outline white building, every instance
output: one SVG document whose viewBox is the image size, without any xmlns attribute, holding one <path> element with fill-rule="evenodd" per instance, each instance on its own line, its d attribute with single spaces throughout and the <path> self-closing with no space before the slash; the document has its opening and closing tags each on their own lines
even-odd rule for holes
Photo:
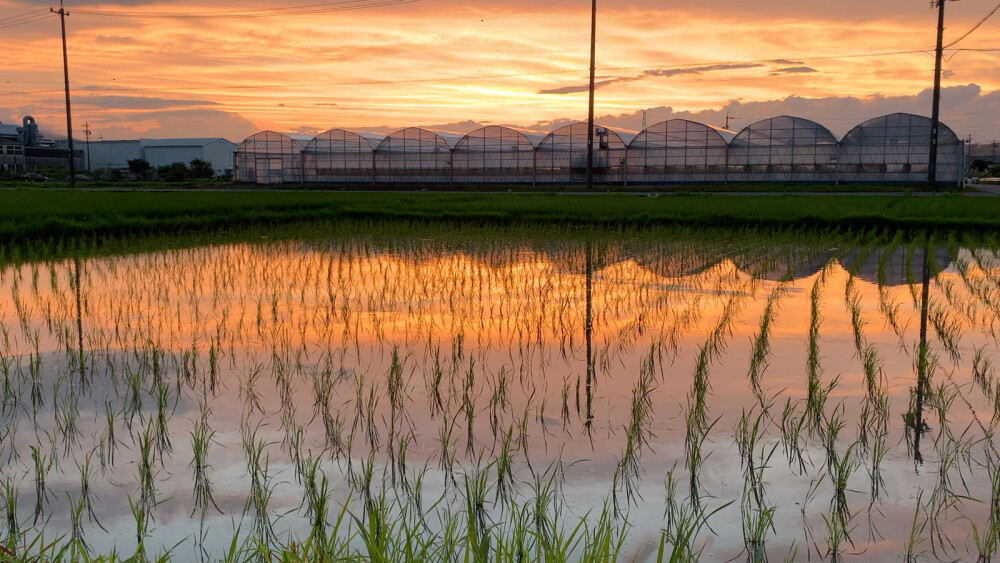
<svg viewBox="0 0 1000 563">
<path fill-rule="evenodd" d="M 166 166 L 177 162 L 188 163 L 195 159 L 199 159 L 209 162 L 217 175 L 222 175 L 233 169 L 233 158 L 237 145 L 223 138 L 192 138 L 188 139 L 140 139 L 139 143 L 144 157 L 152 166 Z"/>
<path fill-rule="evenodd" d="M 190 138 L 188 139 L 148 139 L 113 141 L 90 141 L 89 146 L 90 167 L 94 171 L 102 168 L 117 169 L 127 169 L 129 160 L 144 159 L 153 166 L 166 166 L 177 162 L 188 164 L 196 158 L 209 162 L 217 175 L 224 175 L 233 169 L 233 156 L 237 145 L 223 138 Z"/>
</svg>

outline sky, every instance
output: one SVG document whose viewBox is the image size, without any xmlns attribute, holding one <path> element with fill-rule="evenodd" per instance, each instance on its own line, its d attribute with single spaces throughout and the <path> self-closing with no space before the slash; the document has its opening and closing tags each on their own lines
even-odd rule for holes
<svg viewBox="0 0 1000 563">
<path fill-rule="evenodd" d="M 86 122 L 96 139 L 225 137 L 236 142 L 261 129 L 312 134 L 333 128 L 386 133 L 411 125 L 464 134 L 483 125 L 509 125 L 544 134 L 561 124 L 586 119 L 591 2 L 584 0 L 268 0 L 248 0 L 236 6 L 214 0 L 65 0 L 75 139 L 82 138 Z M 787 114 L 819 121 L 840 136 L 861 121 L 900 110 L 930 116 L 936 16 L 926 0 L 771 0 L 704 0 L 695 4 L 654 0 L 598 1 L 596 114 L 600 123 L 627 131 L 641 131 L 644 111 L 647 125 L 678 116 L 694 120 L 738 130 L 757 120 Z M 47 11 L 56 4 L 30 0 L 0 0 L 0 123 L 20 123 L 23 115 L 33 115 L 49 137 L 66 136 L 59 17 Z M 942 120 L 961 136 L 988 143 L 1000 135 L 1000 19 L 1000 12 L 945 52 Z M 992 0 L 965 0 L 947 3 L 945 44 L 960 38 L 999 5 Z"/>
</svg>

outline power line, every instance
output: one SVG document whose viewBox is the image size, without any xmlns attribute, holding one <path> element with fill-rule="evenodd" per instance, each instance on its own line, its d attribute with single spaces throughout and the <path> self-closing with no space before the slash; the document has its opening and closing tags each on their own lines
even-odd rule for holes
<svg viewBox="0 0 1000 563">
<path fill-rule="evenodd" d="M 48 12 L 23 19 L 0 23 L 0 29 L 6 29 L 29 24 L 49 18 L 51 14 Z"/>
<path fill-rule="evenodd" d="M 13 20 L 23 18 L 29 16 L 36 15 L 40 13 L 49 14 L 48 10 L 42 9 L 39 9 L 12 16 L 0 17 L 0 24 L 7 22 L 9 20 Z"/>
<path fill-rule="evenodd" d="M 203 18 L 222 19 L 242 19 L 315 14 L 333 12 L 353 11 L 415 3 L 423 0 L 342 0 L 344 1 L 284 7 L 226 11 L 184 12 L 155 12 L 77 9 L 75 13 L 93 16 L 118 17 L 141 19 L 199 19 Z"/>
<path fill-rule="evenodd" d="M 1000 10 L 1000 3 L 999 3 L 972 28 L 957 39 L 944 46 L 946 49 L 951 47 L 965 39 L 981 27 L 989 19 Z"/>
</svg>

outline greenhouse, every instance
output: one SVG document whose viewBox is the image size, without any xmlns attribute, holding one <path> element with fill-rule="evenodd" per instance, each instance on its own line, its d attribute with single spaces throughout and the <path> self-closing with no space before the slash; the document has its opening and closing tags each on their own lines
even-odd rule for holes
<svg viewBox="0 0 1000 563">
<path fill-rule="evenodd" d="M 248 137 L 237 148 L 234 158 L 234 181 L 261 184 L 299 183 L 303 180 L 302 169 L 302 142 L 288 135 L 271 131 L 263 131 Z"/>
<path fill-rule="evenodd" d="M 873 182 L 922 183 L 927 181 L 930 140 L 930 118 L 899 113 L 868 120 L 850 131 L 840 143 L 826 127 L 804 118 L 782 116 L 753 123 L 726 143 L 726 132 L 701 123 L 679 119 L 658 123 L 637 134 L 627 148 L 620 134 L 602 125 L 594 128 L 593 179 L 597 184 L 641 184 L 755 182 Z M 486 126 L 453 140 L 454 148 L 442 135 L 423 128 L 403 128 L 376 143 L 369 137 L 334 128 L 308 140 L 266 130 L 247 138 L 235 152 L 235 178 L 237 182 L 258 183 L 452 183 L 569 184 L 587 181 L 587 123 L 578 122 L 552 131 L 535 146 L 525 133 L 508 127 Z M 952 130 L 941 124 L 936 177 L 941 184 L 961 184 L 964 171 L 964 145 Z"/>
<path fill-rule="evenodd" d="M 578 122 L 558 129 L 549 134 L 542 140 L 537 148 L 535 178 L 538 183 L 564 183 L 583 182 L 587 180 L 588 123 Z M 625 181 L 625 159 L 626 147 L 620 136 L 616 132 L 596 124 L 594 128 L 593 165 L 593 180 L 598 183 L 621 183 Z"/>
<path fill-rule="evenodd" d="M 754 123 L 739 132 L 729 145 L 729 181 L 817 182 L 834 182 L 838 151 L 838 140 L 827 128 L 815 122 L 797 117 L 779 116 Z"/>
<path fill-rule="evenodd" d="M 375 151 L 374 160 L 374 169 L 375 181 L 391 183 L 396 182 L 419 182 L 448 183 L 452 181 L 451 172 L 451 148 L 443 137 L 425 129 L 411 127 L 393 133 L 381 141 Z"/>
<path fill-rule="evenodd" d="M 851 182 L 921 182 L 927 180 L 930 155 L 931 120 L 925 117 L 910 114 L 896 113 L 867 121 L 852 129 L 844 138 L 841 144 L 841 179 Z M 964 170 L 964 145 L 954 132 L 942 123 L 938 130 L 937 179 L 942 182 L 954 182 L 962 177 Z"/>
<path fill-rule="evenodd" d="M 718 130 L 704 124 L 682 119 L 675 119 L 656 124 L 639 133 L 629 145 L 627 159 L 627 182 L 654 182 L 659 183 L 682 182 L 725 182 L 728 144 Z"/>
<path fill-rule="evenodd" d="M 455 182 L 472 183 L 528 183 L 534 181 L 534 165 L 535 147 L 523 133 L 507 127 L 495 126 L 488 126 L 469 133 L 458 141 L 453 151 L 453 178 Z"/>
<path fill-rule="evenodd" d="M 302 162 L 305 181 L 317 183 L 332 182 L 373 182 L 374 151 L 370 142 L 358 134 L 340 129 L 332 129 L 315 136 L 302 150 Z"/>
</svg>

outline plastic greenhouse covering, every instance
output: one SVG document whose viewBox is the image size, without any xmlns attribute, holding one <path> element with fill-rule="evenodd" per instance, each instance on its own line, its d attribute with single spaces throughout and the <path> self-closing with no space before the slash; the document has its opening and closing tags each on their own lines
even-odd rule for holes
<svg viewBox="0 0 1000 563">
<path fill-rule="evenodd" d="M 306 182 L 371 182 L 373 178 L 373 165 L 374 151 L 370 142 L 358 134 L 340 129 L 332 129 L 318 135 L 309 142 L 302 151 L 303 170 Z"/>
<path fill-rule="evenodd" d="M 458 141 L 453 151 L 454 181 L 472 183 L 486 182 L 505 183 L 521 183 L 534 181 L 535 159 L 535 147 L 523 133 L 507 127 L 489 126 L 468 133 Z"/>
<path fill-rule="evenodd" d="M 234 179 L 238 182 L 265 184 L 276 184 L 302 181 L 302 144 L 287 135 L 271 131 L 263 131 L 250 136 L 238 146 L 234 158 Z"/>
<path fill-rule="evenodd" d="M 815 122 L 797 117 L 782 116 L 760 121 L 745 128 L 730 142 L 730 168 L 729 180 L 742 181 L 758 180 L 767 181 L 818 181 L 831 182 L 835 180 L 838 150 L 837 138 L 826 128 Z"/>
<path fill-rule="evenodd" d="M 931 122 L 927 117 L 898 113 L 868 120 L 854 128 L 840 141 L 820 123 L 792 116 L 781 116 L 756 122 L 737 133 L 727 144 L 725 136 L 733 133 L 693 121 L 677 119 L 657 123 L 638 133 L 627 146 L 619 133 L 607 127 L 594 125 L 594 182 L 602 184 L 772 182 L 922 183 L 927 179 Z M 246 138 L 235 151 L 235 181 L 250 183 L 343 183 L 347 184 L 422 183 L 439 184 L 462 183 L 565 184 L 585 182 L 587 162 L 587 123 L 577 122 L 552 131 L 535 146 L 525 133 L 508 127 L 486 126 L 468 133 L 452 145 L 436 132 L 414 127 L 399 130 L 377 142 L 353 132 L 331 128 L 306 142 L 289 135 L 266 130 Z M 940 183 L 960 184 L 964 170 L 964 143 L 942 123 L 939 132 L 937 178 Z"/>
<path fill-rule="evenodd" d="M 927 179 L 930 156 L 931 120 L 917 115 L 897 113 L 866 121 L 853 129 L 843 138 L 841 149 L 842 180 L 854 182 L 890 181 L 917 182 Z M 941 123 L 938 134 L 937 176 L 942 179 L 960 177 L 964 170 L 963 144 L 951 129 Z"/>
<path fill-rule="evenodd" d="M 635 137 L 629 145 L 627 160 L 629 182 L 670 182 L 699 181 L 720 182 L 725 181 L 728 144 L 718 130 L 704 124 L 682 119 L 676 119 L 652 125 Z"/>
<path fill-rule="evenodd" d="M 536 181 L 544 183 L 566 183 L 586 181 L 588 124 L 579 122 L 558 129 L 546 136 L 537 147 L 536 162 Z M 606 183 L 616 183 L 624 181 L 625 144 L 617 133 L 605 127 L 595 124 L 594 128 L 593 173 L 595 182 Z"/>
<path fill-rule="evenodd" d="M 374 171 L 376 180 L 383 182 L 423 182 L 446 183 L 451 182 L 451 148 L 442 137 L 428 130 L 419 128 L 407 128 L 393 133 L 382 140 L 376 149 L 374 157 Z"/>
</svg>

